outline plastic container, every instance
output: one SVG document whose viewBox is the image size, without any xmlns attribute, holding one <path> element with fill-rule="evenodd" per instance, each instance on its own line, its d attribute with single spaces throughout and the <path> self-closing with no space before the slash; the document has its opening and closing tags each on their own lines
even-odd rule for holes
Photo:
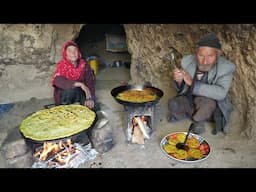
<svg viewBox="0 0 256 192">
<path fill-rule="evenodd" d="M 99 70 L 99 62 L 97 57 L 95 56 L 91 56 L 87 58 L 87 61 L 92 69 L 95 75 L 97 75 Z"/>
<path fill-rule="evenodd" d="M 95 75 L 97 75 L 98 74 L 99 66 L 98 60 L 94 59 L 93 59 L 89 61 L 89 64 L 92 69 L 93 70 Z"/>
</svg>

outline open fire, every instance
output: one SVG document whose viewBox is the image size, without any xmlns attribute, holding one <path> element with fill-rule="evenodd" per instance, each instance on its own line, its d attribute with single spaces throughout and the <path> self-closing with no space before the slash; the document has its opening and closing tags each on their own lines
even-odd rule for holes
<svg viewBox="0 0 256 192">
<path fill-rule="evenodd" d="M 151 129 L 149 128 L 147 119 L 151 118 L 149 117 L 143 116 L 139 116 L 137 117 L 133 117 L 131 127 L 127 130 L 130 132 L 131 140 L 132 143 L 143 144 L 144 144 L 145 139 L 149 139 L 150 138 L 149 134 L 150 136 Z"/>
<path fill-rule="evenodd" d="M 97 156 L 97 151 L 93 149 L 92 148 L 90 143 L 84 147 L 77 143 L 72 143 L 70 139 L 68 139 L 65 141 L 62 140 L 56 143 L 57 142 L 44 142 L 43 146 L 38 147 L 35 151 L 33 155 L 33 157 L 35 161 L 32 167 L 37 168 L 66 168 L 77 167 L 82 163 L 83 163 L 87 160 L 93 159 Z"/>
<path fill-rule="evenodd" d="M 155 105 L 151 105 L 147 106 L 147 105 L 139 107 L 125 106 L 127 125 L 127 140 L 132 143 L 143 144 L 145 144 L 145 140 L 150 139 L 150 136 L 153 131 L 153 125 Z"/>
<path fill-rule="evenodd" d="M 77 154 L 78 156 L 79 151 L 76 147 L 76 146 L 72 144 L 70 139 L 66 139 L 68 140 L 65 142 L 62 141 L 62 140 L 57 143 L 49 142 L 44 142 L 43 146 L 38 149 L 34 154 L 34 158 L 38 161 L 46 161 L 46 160 L 51 164 L 56 164 L 63 165 L 69 162 L 71 158 L 74 158 Z"/>
</svg>

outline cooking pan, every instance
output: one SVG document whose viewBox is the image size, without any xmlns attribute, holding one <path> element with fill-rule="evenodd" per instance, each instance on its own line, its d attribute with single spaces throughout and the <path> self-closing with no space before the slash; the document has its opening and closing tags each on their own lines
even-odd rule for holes
<svg viewBox="0 0 256 192">
<path fill-rule="evenodd" d="M 130 106 L 138 107 L 141 106 L 150 106 L 156 104 L 160 99 L 163 95 L 164 94 L 162 90 L 158 89 L 158 88 L 147 85 L 123 85 L 112 89 L 111 92 L 111 94 L 117 102 L 123 105 Z M 143 90 L 145 89 L 149 89 L 157 96 L 155 100 L 146 102 L 141 102 L 139 103 L 135 102 L 131 102 L 118 99 L 117 96 L 118 94 L 128 90 Z"/>
</svg>

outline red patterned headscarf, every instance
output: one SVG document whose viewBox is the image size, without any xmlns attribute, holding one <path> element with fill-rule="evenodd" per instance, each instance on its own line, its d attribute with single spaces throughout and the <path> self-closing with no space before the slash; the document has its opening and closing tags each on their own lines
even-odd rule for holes
<svg viewBox="0 0 256 192">
<path fill-rule="evenodd" d="M 53 86 L 54 79 L 58 76 L 63 76 L 71 80 L 78 80 L 85 67 L 86 62 L 84 61 L 86 60 L 82 59 L 81 53 L 77 44 L 73 41 L 67 41 L 69 42 L 65 42 L 62 49 L 62 59 L 57 63 L 57 67 L 53 75 L 51 83 L 52 83 Z M 78 53 L 78 67 L 74 66 L 67 58 L 66 48 L 71 45 L 77 47 Z"/>
</svg>

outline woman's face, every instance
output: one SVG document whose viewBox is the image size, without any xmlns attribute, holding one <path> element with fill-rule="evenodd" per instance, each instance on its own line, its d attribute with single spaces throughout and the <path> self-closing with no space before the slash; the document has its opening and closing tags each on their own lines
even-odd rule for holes
<svg viewBox="0 0 256 192">
<path fill-rule="evenodd" d="M 73 63 L 75 63 L 77 61 L 78 57 L 78 51 L 77 47 L 76 47 L 72 45 L 71 45 L 67 47 L 66 51 L 67 57 L 67 59 Z"/>
<path fill-rule="evenodd" d="M 209 71 L 216 62 L 218 57 L 218 52 L 215 48 L 207 47 L 199 47 L 197 52 L 198 68 L 201 71 L 205 72 Z"/>
</svg>

